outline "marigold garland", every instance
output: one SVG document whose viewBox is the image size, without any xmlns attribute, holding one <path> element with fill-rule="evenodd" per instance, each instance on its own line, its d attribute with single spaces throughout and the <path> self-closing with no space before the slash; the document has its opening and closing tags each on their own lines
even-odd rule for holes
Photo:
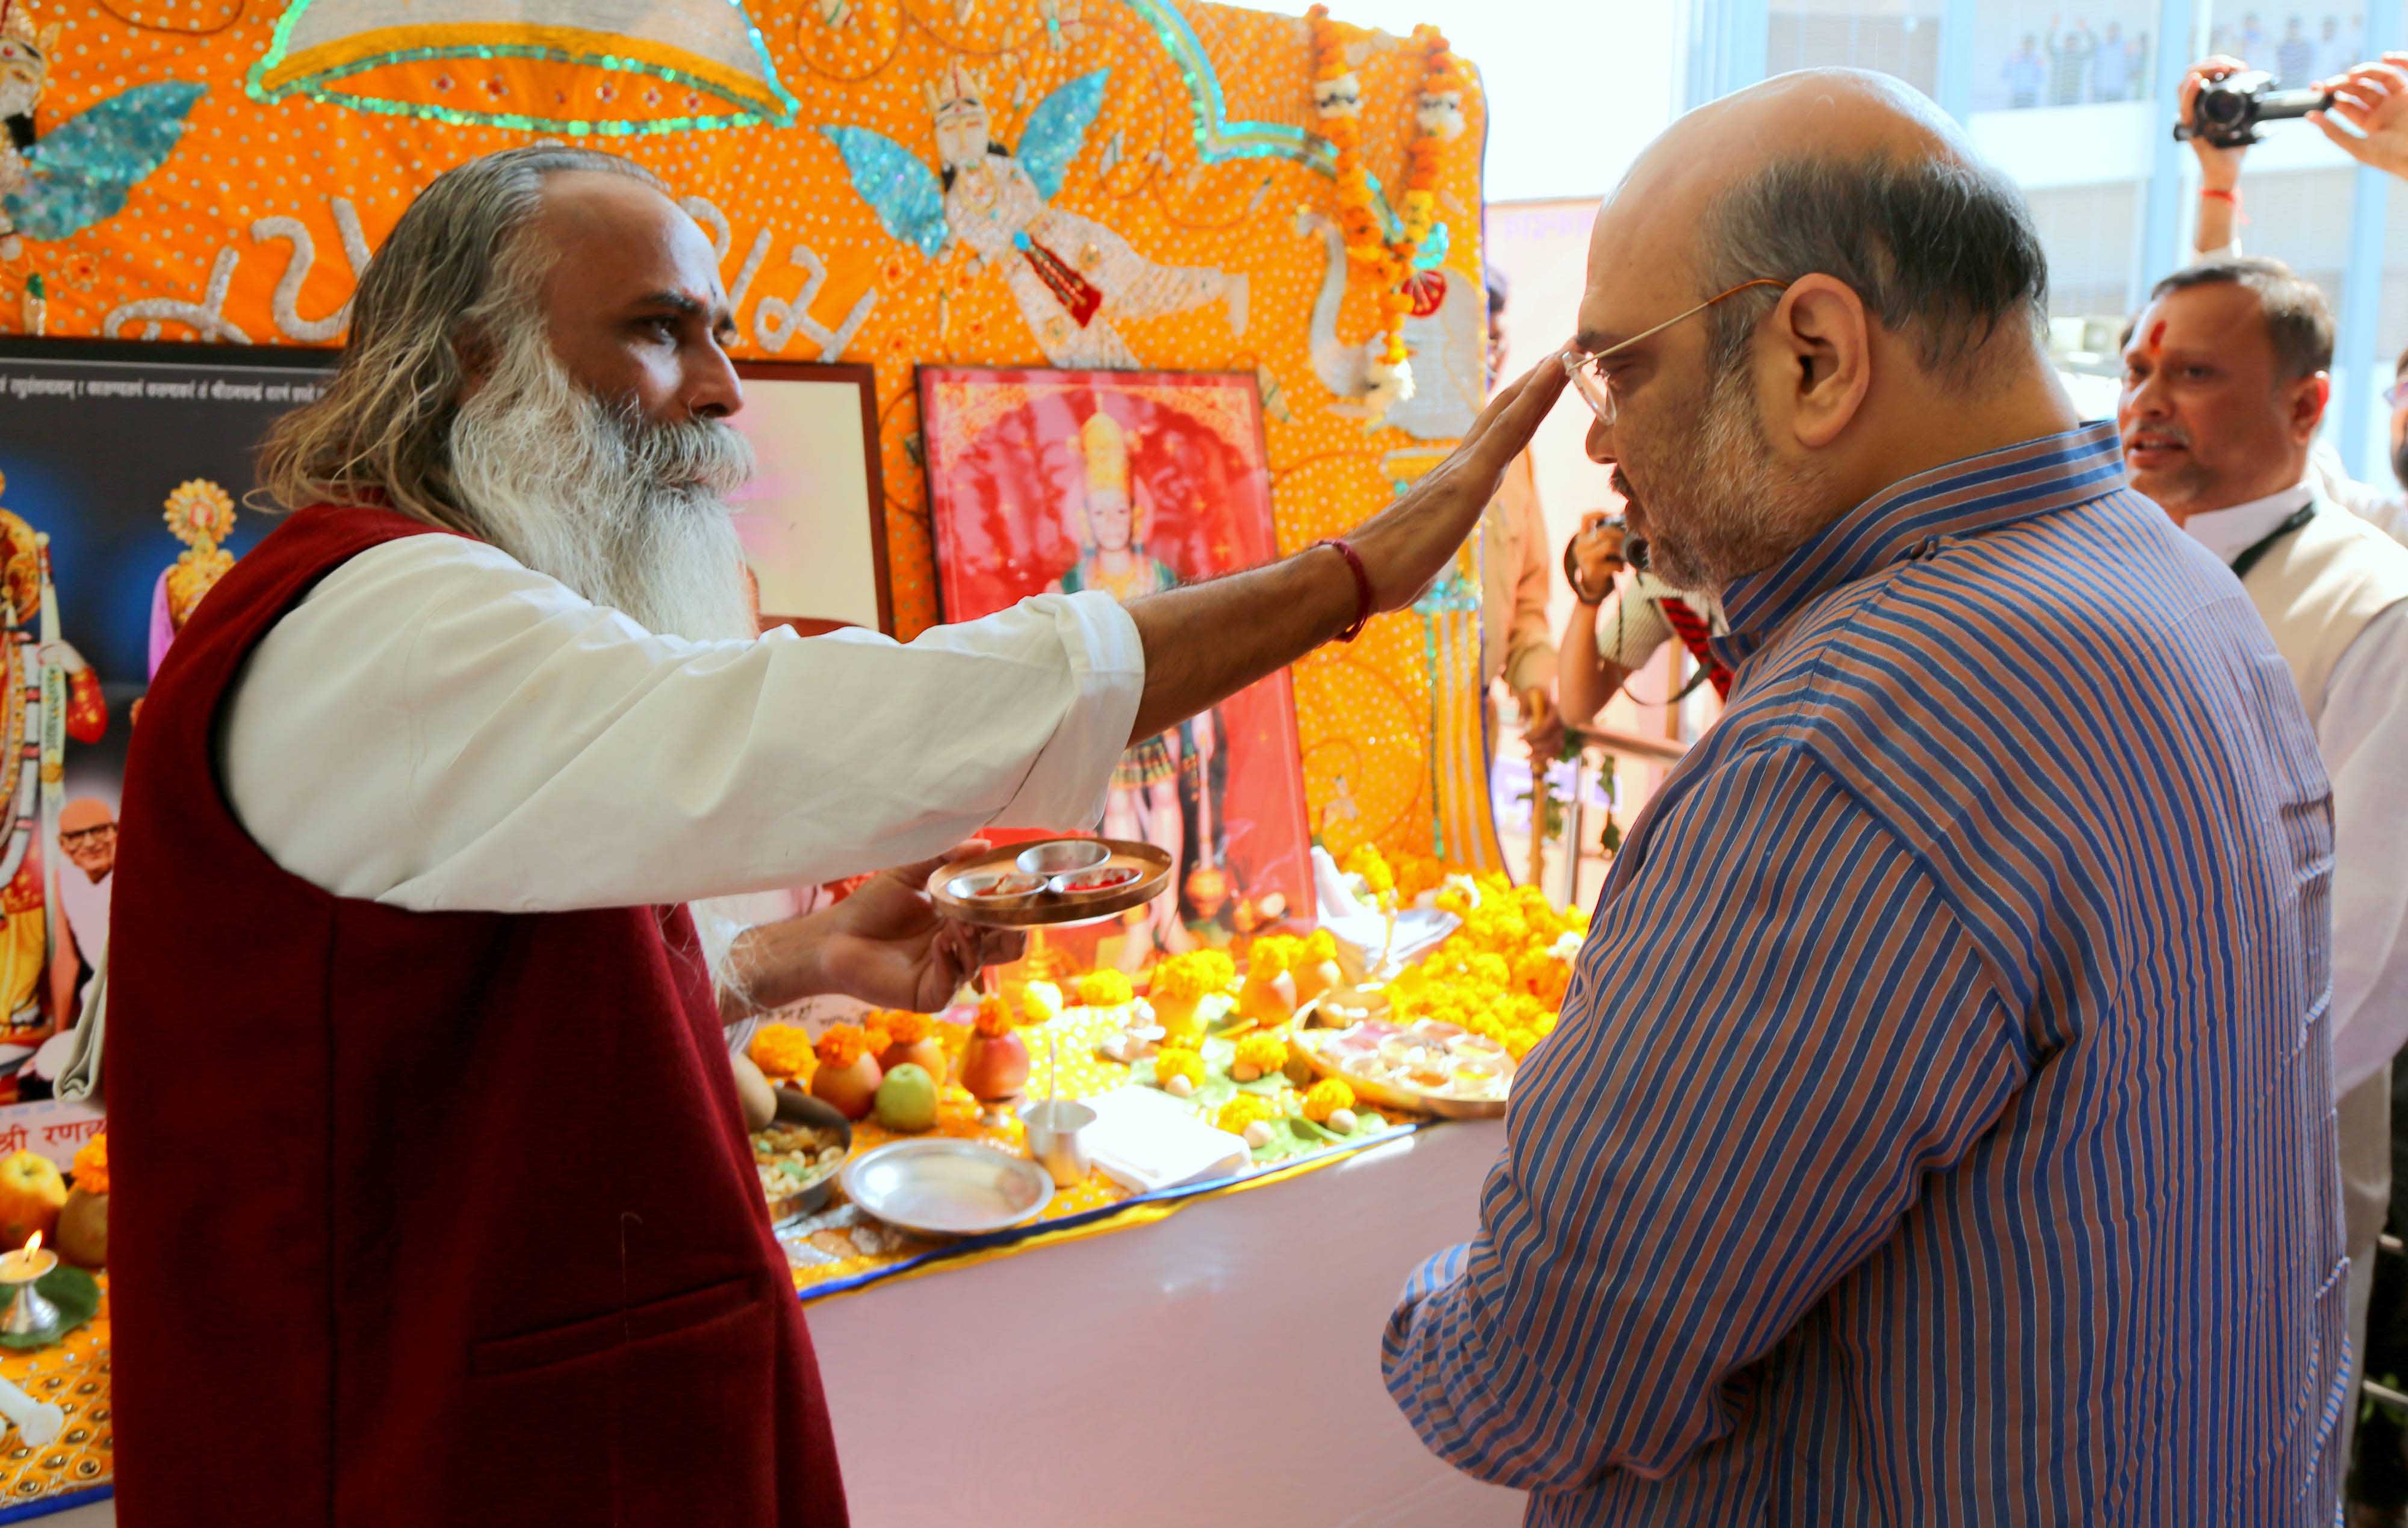
<svg viewBox="0 0 2408 1528">
<path fill-rule="evenodd" d="M 1437 950 L 1387 983 L 1393 1019 L 1405 1022 L 1425 1019 L 1453 1024 L 1495 1040 L 1518 1060 L 1553 1030 L 1570 978 L 1570 965 L 1555 950 L 1567 934 L 1585 935 L 1590 921 L 1584 912 L 1555 907 L 1535 888 L 1516 887 L 1499 874 L 1470 882 L 1470 891 L 1454 885 L 1437 894 L 1437 905 L 1460 916 L 1464 925 Z"/>
<path fill-rule="evenodd" d="M 748 1056 L 766 1076 L 774 1078 L 786 1078 L 808 1075 L 814 1066 L 814 1052 L 811 1039 L 802 1028 L 791 1024 L 772 1023 L 761 1026 L 752 1036 L 747 1050 Z"/>
<path fill-rule="evenodd" d="M 1432 125 L 1433 113 L 1417 111 L 1415 135 L 1408 146 L 1402 193 L 1397 206 L 1400 234 L 1391 242 L 1377 211 L 1372 185 L 1361 154 L 1360 86 L 1348 61 L 1345 36 L 1324 5 L 1315 5 L 1308 13 L 1314 54 L 1315 101 L 1323 134 L 1334 150 L 1339 226 L 1352 271 L 1369 279 L 1378 293 L 1382 325 L 1377 361 L 1386 377 L 1374 376 L 1373 393 L 1389 392 L 1394 402 L 1411 398 L 1413 386 L 1404 329 L 1416 303 L 1410 288 L 1422 250 L 1437 223 L 1437 193 L 1445 143 L 1453 134 Z M 1420 57 L 1423 74 L 1420 101 L 1452 96 L 1458 106 L 1467 79 L 1442 33 L 1433 26 L 1416 27 L 1410 47 Z"/>
</svg>

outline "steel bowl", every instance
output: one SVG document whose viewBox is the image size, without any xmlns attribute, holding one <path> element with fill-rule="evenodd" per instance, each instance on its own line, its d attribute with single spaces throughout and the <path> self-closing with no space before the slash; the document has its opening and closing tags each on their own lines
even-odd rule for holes
<svg viewBox="0 0 2408 1528">
<path fill-rule="evenodd" d="M 835 1172 L 795 1192 L 770 1198 L 768 1207 L 772 1227 L 783 1226 L 821 1211 L 829 1201 L 849 1160 L 853 1143 L 853 1124 L 841 1112 L 821 1099 L 789 1086 L 776 1087 L 777 1121 L 808 1124 L 837 1131 L 849 1159 Z"/>
<path fill-rule="evenodd" d="M 1097 839 L 1058 839 L 1032 845 L 1020 852 L 1013 863 L 1023 874 L 1052 878 L 1095 869 L 1107 864 L 1113 857 L 1110 846 Z"/>
</svg>

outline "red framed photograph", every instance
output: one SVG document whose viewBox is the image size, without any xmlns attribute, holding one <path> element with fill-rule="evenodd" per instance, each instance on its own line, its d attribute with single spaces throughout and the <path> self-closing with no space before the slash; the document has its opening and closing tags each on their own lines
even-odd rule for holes
<svg viewBox="0 0 2408 1528">
<path fill-rule="evenodd" d="M 1103 591 L 1125 602 L 1271 561 L 1278 553 L 1257 387 L 1253 375 L 923 367 L 919 372 L 925 459 L 941 596 L 948 620 L 973 620 L 1039 593 Z M 1103 822 L 1054 826 L 1152 842 L 1171 853 L 1179 868 L 1163 898 L 1098 932 L 1078 956 L 1136 972 L 1162 954 L 1225 944 L 1285 921 L 1309 922 L 1312 906 L 1309 835 L 1291 680 L 1283 670 L 1189 723 L 1131 748 L 1117 769 Z"/>
</svg>

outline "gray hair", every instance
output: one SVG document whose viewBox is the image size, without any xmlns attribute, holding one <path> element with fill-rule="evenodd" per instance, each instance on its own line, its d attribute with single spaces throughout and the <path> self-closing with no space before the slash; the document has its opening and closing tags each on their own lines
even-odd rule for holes
<svg viewBox="0 0 2408 1528">
<path fill-rule="evenodd" d="M 1969 384 L 1976 380 L 1984 350 L 2003 326 L 2020 326 L 2036 336 L 2046 314 L 2047 273 L 2045 255 L 2024 198 L 2012 183 L 1985 165 L 1934 156 L 1901 157 L 1876 153 L 1843 160 L 1799 155 L 1776 161 L 1720 194 L 1705 217 L 1705 296 L 1761 277 L 1788 283 L 1810 274 L 1828 274 L 1852 288 L 1883 328 L 1912 338 L 1924 369 Z M 1716 374 L 1740 364 L 1755 325 L 1780 294 L 1759 287 L 1715 307 L 1709 320 Z"/>
<path fill-rule="evenodd" d="M 621 175 L 661 189 L 652 173 L 617 156 L 564 146 L 538 145 L 499 151 L 462 164 L 437 177 L 407 209 L 360 280 L 351 306 L 349 344 L 323 394 L 279 421 L 259 450 L 258 478 L 265 495 L 289 510 L 319 503 L 377 503 L 433 525 L 474 535 L 481 530 L 457 493 L 451 464 L 451 429 L 467 377 L 460 347 L 495 345 L 510 319 L 530 307 L 549 268 L 550 252 L 529 234 L 540 207 L 543 184 L 554 173 L 584 171 Z"/>
</svg>

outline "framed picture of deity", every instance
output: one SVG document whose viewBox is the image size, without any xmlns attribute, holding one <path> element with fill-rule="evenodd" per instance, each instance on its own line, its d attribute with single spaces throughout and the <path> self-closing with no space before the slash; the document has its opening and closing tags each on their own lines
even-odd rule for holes
<svg viewBox="0 0 2408 1528">
<path fill-rule="evenodd" d="M 920 368 L 926 466 L 941 599 L 948 621 L 972 620 L 1042 593 L 1105 592 L 1125 602 L 1268 562 L 1278 554 L 1256 380 L 1251 374 Z M 1268 927 L 1312 918 L 1310 840 L 1291 681 L 1283 671 L 1181 727 L 1132 747 L 1116 769 L 1103 821 L 1051 826 L 1151 842 L 1170 852 L 1179 867 L 1162 899 L 1102 927 L 1050 935 L 1053 959 L 1140 970 L 1161 954 L 1230 943 Z"/>
<path fill-rule="evenodd" d="M 764 621 L 788 624 L 808 636 L 847 625 L 894 634 L 872 367 L 866 364 L 738 361 L 734 364 L 744 391 L 744 406 L 730 421 L 753 447 L 756 467 L 752 480 L 731 497 L 736 526 L 756 585 Z"/>
</svg>

